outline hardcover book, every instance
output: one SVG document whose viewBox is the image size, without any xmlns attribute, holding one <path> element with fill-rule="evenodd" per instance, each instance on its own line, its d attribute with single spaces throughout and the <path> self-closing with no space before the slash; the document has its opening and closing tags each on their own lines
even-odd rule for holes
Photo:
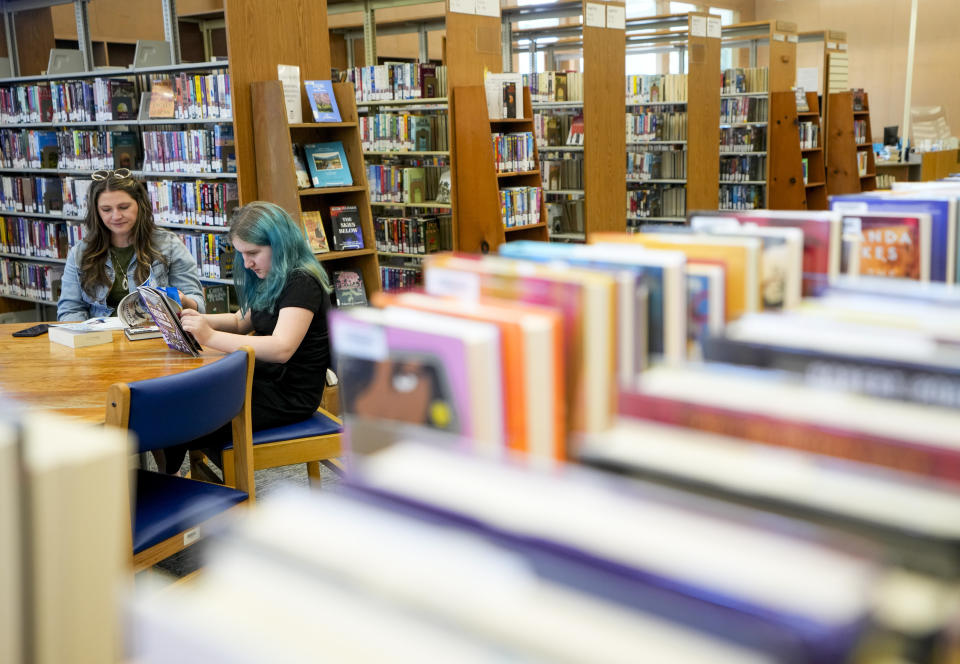
<svg viewBox="0 0 960 664">
<path fill-rule="evenodd" d="M 110 100 L 113 120 L 129 120 L 136 119 L 136 86 L 133 81 L 125 79 L 109 80 Z"/>
<path fill-rule="evenodd" d="M 866 275 L 897 277 L 929 282 L 930 272 L 930 236 L 931 222 L 929 214 L 883 213 L 863 214 L 845 214 L 843 218 L 845 234 L 859 235 L 859 274 Z"/>
<path fill-rule="evenodd" d="M 313 187 L 325 187 L 348 186 L 352 185 L 353 181 L 349 165 L 342 142 L 336 141 L 332 142 L 307 144 L 304 149 Z"/>
<path fill-rule="evenodd" d="M 175 117 L 175 111 L 173 83 L 170 79 L 154 80 L 151 85 L 151 89 L 149 115 L 150 119 L 166 119 Z"/>
<path fill-rule="evenodd" d="M 341 117 L 332 86 L 332 80 L 305 80 L 304 84 L 313 115 L 314 122 L 319 123 L 341 122 Z"/>
<path fill-rule="evenodd" d="M 355 306 L 365 306 L 368 304 L 363 277 L 359 272 L 352 270 L 344 270 L 333 272 L 333 285 L 337 304 L 340 308 Z"/>
<path fill-rule="evenodd" d="M 323 221 L 322 214 L 318 211 L 303 211 L 301 215 L 306 236 L 311 248 L 314 253 L 325 253 L 330 251 Z"/>
<path fill-rule="evenodd" d="M 358 207 L 351 205 L 345 206 L 331 206 L 330 212 L 333 250 L 339 251 L 364 248 L 364 242 L 360 217 Z"/>
<path fill-rule="evenodd" d="M 111 132 L 112 136 L 114 165 L 114 169 L 125 168 L 132 170 L 138 169 L 140 142 L 138 135 L 133 132 L 117 132 Z"/>
</svg>

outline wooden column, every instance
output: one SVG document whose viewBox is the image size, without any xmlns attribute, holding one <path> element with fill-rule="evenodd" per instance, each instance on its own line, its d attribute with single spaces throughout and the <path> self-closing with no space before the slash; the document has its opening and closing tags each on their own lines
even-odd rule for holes
<svg viewBox="0 0 960 664">
<path fill-rule="evenodd" d="M 687 140 L 687 183 L 686 208 L 688 212 L 695 210 L 717 210 L 719 203 L 719 149 L 720 131 L 718 119 L 720 115 L 720 39 L 715 31 L 708 30 L 706 36 L 702 35 L 702 31 L 693 29 L 693 20 L 711 21 L 707 14 L 695 13 L 690 15 L 688 27 L 688 45 L 689 53 L 687 107 L 688 135 Z"/>
<path fill-rule="evenodd" d="M 771 25 L 771 29 L 769 45 L 769 92 L 789 92 L 794 88 L 796 81 L 796 57 L 798 38 L 796 24 L 784 21 L 774 21 Z"/>
<path fill-rule="evenodd" d="M 235 139 L 241 205 L 257 199 L 257 166 L 254 153 L 250 83 L 277 79 L 277 64 L 299 65 L 301 79 L 330 79 L 330 53 L 328 33 L 326 0 L 224 0 L 233 105 Z"/>
<path fill-rule="evenodd" d="M 459 86 L 483 86 L 485 70 L 495 73 L 502 72 L 501 43 L 501 22 L 499 16 L 490 16 L 452 11 L 448 0 L 446 11 L 446 33 L 444 61 L 447 66 L 447 83 L 448 91 Z"/>
<path fill-rule="evenodd" d="M 625 76 L 625 31 L 617 27 L 594 27 L 587 24 L 587 18 L 598 6 L 603 15 L 604 26 L 611 10 L 625 12 L 623 2 L 604 3 L 583 0 L 584 116 L 584 227 L 587 243 L 592 232 L 626 232 L 626 216 L 625 193 L 626 189 Z"/>
</svg>

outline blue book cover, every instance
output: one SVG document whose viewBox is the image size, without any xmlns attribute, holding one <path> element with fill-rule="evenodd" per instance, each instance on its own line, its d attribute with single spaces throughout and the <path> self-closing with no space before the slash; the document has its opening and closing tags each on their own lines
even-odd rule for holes
<svg viewBox="0 0 960 664">
<path fill-rule="evenodd" d="M 331 80 L 305 80 L 304 85 L 313 115 L 314 122 L 319 123 L 341 122 L 341 116 L 337 104 Z"/>
<path fill-rule="evenodd" d="M 304 149 L 306 158 L 311 176 L 311 181 L 314 187 L 352 186 L 353 181 L 343 144 L 339 141 L 332 142 L 307 144 Z"/>
<path fill-rule="evenodd" d="M 830 209 L 845 212 L 890 212 L 929 213 L 931 217 L 931 238 L 930 277 L 931 281 L 955 283 L 957 276 L 956 217 L 956 200 L 945 196 L 909 197 L 901 195 L 851 194 L 830 197 Z"/>
</svg>

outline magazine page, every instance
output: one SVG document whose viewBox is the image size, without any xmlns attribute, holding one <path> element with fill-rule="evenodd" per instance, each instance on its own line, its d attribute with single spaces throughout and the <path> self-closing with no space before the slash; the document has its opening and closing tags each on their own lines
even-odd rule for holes
<svg viewBox="0 0 960 664">
<path fill-rule="evenodd" d="M 178 316 L 179 306 L 176 312 L 170 305 L 174 303 L 162 293 L 156 289 L 146 286 L 139 286 L 138 290 L 144 305 L 156 324 L 159 328 L 168 347 L 197 357 L 198 351 L 202 349 L 192 336 L 183 329 Z"/>
</svg>

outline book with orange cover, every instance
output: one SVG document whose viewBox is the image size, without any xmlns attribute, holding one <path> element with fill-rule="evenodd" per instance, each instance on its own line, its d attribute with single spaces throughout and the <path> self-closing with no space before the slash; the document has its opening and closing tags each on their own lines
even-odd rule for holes
<svg viewBox="0 0 960 664">
<path fill-rule="evenodd" d="M 436 297 L 417 292 L 391 294 L 379 292 L 372 297 L 373 305 L 381 308 L 398 307 L 493 323 L 500 329 L 501 341 L 504 410 L 507 432 L 507 448 L 534 456 L 563 460 L 565 456 L 565 441 L 564 368 L 562 322 L 559 312 L 550 308 L 490 298 L 471 301 L 449 297 Z"/>
<path fill-rule="evenodd" d="M 436 295 L 451 295 L 474 300 L 482 296 L 511 299 L 526 303 L 549 306 L 560 310 L 563 319 L 566 380 L 567 427 L 570 431 L 590 432 L 604 430 L 611 425 L 616 403 L 616 281 L 608 274 L 578 269 L 558 269 L 545 265 L 490 256 L 465 256 L 442 254 L 426 258 L 424 266 L 424 282 L 427 292 Z"/>
<path fill-rule="evenodd" d="M 591 235 L 590 244 L 636 244 L 652 249 L 667 249 L 681 251 L 691 260 L 722 261 L 726 266 L 726 317 L 728 321 L 735 319 L 744 313 L 760 310 L 761 242 L 755 238 L 724 237 L 699 235 L 693 236 L 664 233 L 597 233 Z"/>
</svg>

